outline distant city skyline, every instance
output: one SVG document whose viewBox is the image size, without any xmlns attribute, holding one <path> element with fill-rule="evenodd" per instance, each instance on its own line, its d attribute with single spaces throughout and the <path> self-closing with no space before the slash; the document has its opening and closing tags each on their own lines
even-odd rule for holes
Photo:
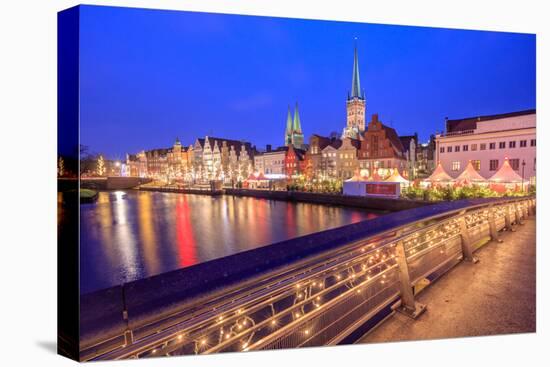
<svg viewBox="0 0 550 367">
<path fill-rule="evenodd" d="M 126 153 L 171 146 L 177 137 L 186 146 L 205 135 L 248 141 L 260 148 L 283 145 L 288 105 L 299 104 L 302 129 L 307 143 L 312 134 L 341 133 L 346 124 L 346 98 L 351 91 L 354 42 L 357 42 L 361 85 L 366 97 L 367 123 L 375 112 L 385 124 L 395 128 L 400 135 L 411 135 L 418 132 L 421 141 L 427 141 L 430 134 L 444 130 L 444 117 L 458 118 L 535 108 L 535 35 L 460 30 L 262 17 L 107 7 L 81 6 L 80 41 L 80 143 L 112 159 L 123 159 Z"/>
</svg>

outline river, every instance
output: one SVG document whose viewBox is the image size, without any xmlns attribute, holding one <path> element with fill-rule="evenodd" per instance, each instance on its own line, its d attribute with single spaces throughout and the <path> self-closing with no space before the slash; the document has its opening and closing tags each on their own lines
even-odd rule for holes
<svg viewBox="0 0 550 367">
<path fill-rule="evenodd" d="M 300 236 L 376 217 L 375 213 L 359 209 L 304 203 L 287 202 L 245 197 L 193 195 L 127 190 L 129 191 L 100 192 L 96 203 L 80 205 L 80 281 L 82 294 L 177 269 Z"/>
</svg>

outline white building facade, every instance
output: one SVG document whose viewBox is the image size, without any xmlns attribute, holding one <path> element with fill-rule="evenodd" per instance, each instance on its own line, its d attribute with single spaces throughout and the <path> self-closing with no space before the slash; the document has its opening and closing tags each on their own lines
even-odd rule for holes
<svg viewBox="0 0 550 367">
<path fill-rule="evenodd" d="M 475 169 L 485 178 L 490 178 L 504 163 L 505 158 L 509 159 L 510 164 L 515 171 L 526 180 L 534 181 L 536 174 L 536 110 L 528 110 L 503 114 L 446 121 L 446 133 L 436 135 L 436 162 L 440 162 L 445 170 L 455 179 L 471 161 Z"/>
</svg>

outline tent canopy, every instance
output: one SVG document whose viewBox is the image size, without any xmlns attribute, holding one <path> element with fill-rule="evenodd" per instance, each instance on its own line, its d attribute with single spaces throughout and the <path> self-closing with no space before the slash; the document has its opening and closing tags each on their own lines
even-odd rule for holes
<svg viewBox="0 0 550 367">
<path fill-rule="evenodd" d="M 457 181 L 476 182 L 486 182 L 487 180 L 477 172 L 470 161 L 467 165 L 463 172 L 456 178 Z"/>
<path fill-rule="evenodd" d="M 402 176 L 401 175 L 397 169 L 394 169 L 393 172 L 385 181 L 390 182 L 409 183 L 409 181 Z"/>
<path fill-rule="evenodd" d="M 426 181 L 435 182 L 450 182 L 455 180 L 448 174 L 447 173 L 439 162 L 438 165 L 431 175 L 426 179 Z"/>
<path fill-rule="evenodd" d="M 506 157 L 502 166 L 494 175 L 490 177 L 489 181 L 499 183 L 521 183 L 523 180 L 519 174 L 515 172 L 509 163 L 508 157 L 507 159 Z"/>
</svg>

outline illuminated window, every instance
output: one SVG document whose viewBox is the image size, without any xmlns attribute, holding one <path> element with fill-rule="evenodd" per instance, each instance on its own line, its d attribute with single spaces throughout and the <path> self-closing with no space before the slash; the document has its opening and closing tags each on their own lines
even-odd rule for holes
<svg viewBox="0 0 550 367">
<path fill-rule="evenodd" d="M 479 171 L 481 167 L 480 162 L 480 160 L 472 160 L 471 162 L 473 166 L 476 171 Z"/>
<path fill-rule="evenodd" d="M 456 171 L 460 170 L 460 161 L 456 161 L 452 162 L 452 171 Z"/>
</svg>

